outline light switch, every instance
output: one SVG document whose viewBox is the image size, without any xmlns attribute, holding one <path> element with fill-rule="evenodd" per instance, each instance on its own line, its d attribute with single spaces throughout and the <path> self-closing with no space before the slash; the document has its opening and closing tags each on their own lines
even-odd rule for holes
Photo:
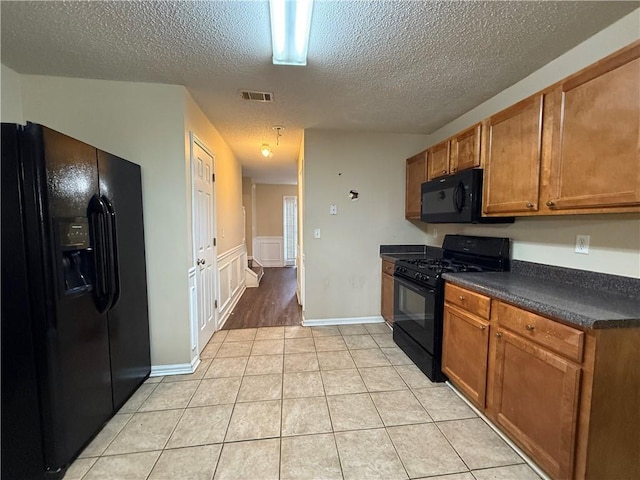
<svg viewBox="0 0 640 480">
<path fill-rule="evenodd" d="M 337 205 L 335 204 L 331 204 L 330 207 L 330 214 L 333 215 L 337 215 Z"/>
<path fill-rule="evenodd" d="M 313 234 L 314 232 L 314 238 L 317 239 L 321 238 L 321 230 L 319 228 L 315 228 Z"/>
</svg>

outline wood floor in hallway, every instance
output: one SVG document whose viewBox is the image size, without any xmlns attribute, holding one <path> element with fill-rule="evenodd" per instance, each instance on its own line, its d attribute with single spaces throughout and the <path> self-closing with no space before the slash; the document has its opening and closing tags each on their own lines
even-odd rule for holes
<svg viewBox="0 0 640 480">
<path fill-rule="evenodd" d="M 263 277 L 258 288 L 248 288 L 243 295 L 223 327 L 224 330 L 232 329 L 288 325 L 299 325 L 301 321 L 301 308 L 297 302 L 296 293 L 297 279 L 296 281 L 297 267 L 286 267 L 282 268 L 265 268 Z"/>
</svg>

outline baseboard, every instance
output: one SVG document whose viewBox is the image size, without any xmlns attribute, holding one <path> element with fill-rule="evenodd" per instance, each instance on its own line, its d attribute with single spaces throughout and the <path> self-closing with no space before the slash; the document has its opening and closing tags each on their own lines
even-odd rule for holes
<svg viewBox="0 0 640 480">
<path fill-rule="evenodd" d="M 186 374 L 190 374 L 194 372 L 200 363 L 200 358 L 196 356 L 191 363 L 176 364 L 162 365 L 152 365 L 151 370 L 150 377 L 166 376 Z"/>
<path fill-rule="evenodd" d="M 236 294 L 234 298 L 231 299 L 229 304 L 226 306 L 225 313 L 221 319 L 219 319 L 218 330 L 222 329 L 224 325 L 230 316 L 230 315 L 242 296 L 246 290 L 247 286 L 243 284 L 238 294 Z"/>
<path fill-rule="evenodd" d="M 383 316 L 370 316 L 366 317 L 352 317 L 338 318 L 316 319 L 305 319 L 304 317 L 302 322 L 303 326 L 316 326 L 339 325 L 373 323 L 383 323 L 384 321 Z"/>
</svg>

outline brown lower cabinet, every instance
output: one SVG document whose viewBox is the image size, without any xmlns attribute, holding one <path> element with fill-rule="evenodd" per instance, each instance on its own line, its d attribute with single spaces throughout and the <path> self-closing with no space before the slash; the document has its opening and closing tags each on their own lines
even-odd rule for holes
<svg viewBox="0 0 640 480">
<path fill-rule="evenodd" d="M 443 356 L 443 370 L 449 377 L 451 382 L 553 479 L 591 479 L 595 480 L 640 478 L 640 328 L 620 328 L 580 330 L 490 297 L 447 283 L 445 293 Z"/>
<path fill-rule="evenodd" d="M 381 292 L 381 315 L 389 324 L 393 324 L 394 300 L 394 280 L 393 276 L 394 268 L 394 263 L 387 260 L 382 260 L 382 267 Z"/>
</svg>

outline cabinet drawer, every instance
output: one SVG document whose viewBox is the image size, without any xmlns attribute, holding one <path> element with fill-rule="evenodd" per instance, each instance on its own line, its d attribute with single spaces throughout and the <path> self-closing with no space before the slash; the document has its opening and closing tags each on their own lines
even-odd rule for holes
<svg viewBox="0 0 640 480">
<path fill-rule="evenodd" d="M 580 331 L 549 319 L 502 302 L 498 302 L 498 323 L 506 328 L 551 350 L 579 363 L 582 361 L 583 351 L 584 333 Z"/>
<path fill-rule="evenodd" d="M 394 268 L 395 264 L 391 261 L 383 260 L 382 263 L 382 273 L 388 274 L 389 275 L 393 275 L 394 273 Z"/>
<path fill-rule="evenodd" d="M 458 306 L 467 311 L 485 319 L 489 319 L 490 313 L 490 298 L 478 293 L 447 283 L 445 289 L 445 301 Z"/>
</svg>

